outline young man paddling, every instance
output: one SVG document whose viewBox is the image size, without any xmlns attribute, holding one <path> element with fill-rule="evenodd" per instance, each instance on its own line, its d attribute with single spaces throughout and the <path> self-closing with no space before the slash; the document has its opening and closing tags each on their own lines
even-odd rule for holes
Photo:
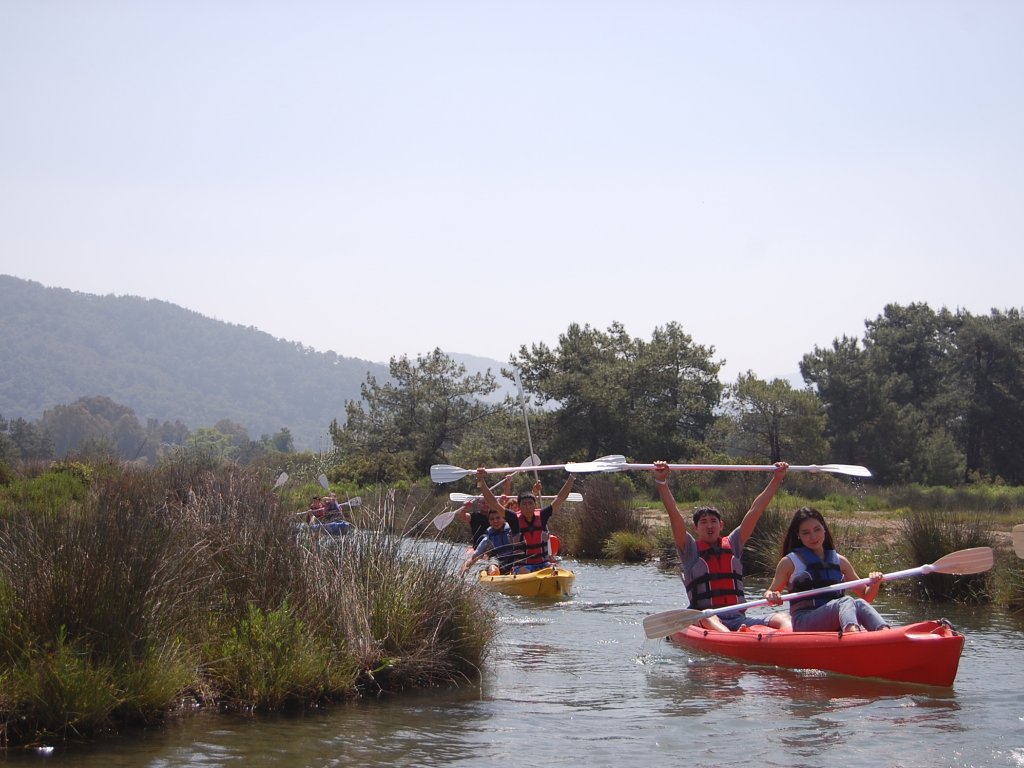
<svg viewBox="0 0 1024 768">
<path fill-rule="evenodd" d="M 548 566 L 550 562 L 547 552 L 548 533 L 547 524 L 551 517 L 566 499 L 571 491 L 575 480 L 575 475 L 570 475 L 550 505 L 537 511 L 537 499 L 542 495 L 539 480 L 535 483 L 533 493 L 520 493 L 517 498 L 518 508 L 517 517 L 519 529 L 522 557 L 522 562 L 514 568 L 516 573 L 535 571 Z M 487 470 L 480 467 L 477 471 L 478 485 L 490 510 L 505 513 L 504 509 L 486 483 Z"/>
<path fill-rule="evenodd" d="M 669 516 L 675 542 L 680 554 L 682 576 L 692 608 L 700 610 L 723 607 L 745 602 L 742 575 L 741 554 L 760 518 L 781 485 L 789 465 L 779 461 L 767 486 L 755 499 L 739 525 L 726 538 L 722 534 L 724 526 L 720 512 L 711 506 L 698 508 L 692 515 L 696 538 L 686 530 L 686 525 L 668 485 L 669 468 L 666 461 L 655 461 L 655 480 L 661 499 Z M 790 628 L 789 616 L 784 613 L 775 613 L 768 617 L 746 617 L 744 611 L 735 611 L 705 618 L 699 623 L 703 627 L 720 631 L 737 631 L 740 627 L 762 624 L 777 628 Z"/>
</svg>

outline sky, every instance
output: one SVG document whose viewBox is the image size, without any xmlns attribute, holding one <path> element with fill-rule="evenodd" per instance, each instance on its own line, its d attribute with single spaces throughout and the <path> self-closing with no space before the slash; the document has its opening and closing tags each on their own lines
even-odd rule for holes
<svg viewBox="0 0 1024 768">
<path fill-rule="evenodd" d="M 887 304 L 921 302 L 981 314 L 1024 305 L 1024 97 L 1024 2 L 998 1 L 545 0 L 287 0 L 0 0 L 0 273 L 75 291 L 154 298 L 322 350 L 379 362 L 434 350 L 506 360 L 523 345 L 555 344 L 572 322 L 603 329 L 618 321 L 632 337 L 649 339 L 655 328 L 674 321 L 723 363 L 723 384 L 748 370 L 765 379 L 795 376 L 802 356 L 844 335 L 858 337 Z"/>
</svg>

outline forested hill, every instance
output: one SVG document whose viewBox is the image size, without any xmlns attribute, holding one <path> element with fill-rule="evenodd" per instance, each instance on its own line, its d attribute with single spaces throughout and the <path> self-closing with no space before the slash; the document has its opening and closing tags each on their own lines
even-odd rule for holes
<svg viewBox="0 0 1024 768">
<path fill-rule="evenodd" d="M 289 428 L 298 448 L 315 448 L 333 418 L 344 421 L 344 401 L 357 398 L 368 371 L 382 381 L 388 378 L 388 366 L 314 350 L 299 343 L 278 339 L 256 329 L 214 320 L 166 302 L 126 296 L 96 296 L 53 287 L 0 274 L 0 416 L 37 420 L 45 410 L 85 397 L 101 395 L 132 408 L 143 424 L 148 418 L 183 422 L 192 429 L 229 419 L 246 427 L 254 438 Z"/>
</svg>

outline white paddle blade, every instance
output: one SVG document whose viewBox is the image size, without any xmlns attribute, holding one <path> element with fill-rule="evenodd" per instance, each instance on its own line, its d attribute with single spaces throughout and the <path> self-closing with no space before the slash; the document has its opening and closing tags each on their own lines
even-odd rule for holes
<svg viewBox="0 0 1024 768">
<path fill-rule="evenodd" d="M 286 483 L 288 479 L 288 475 L 286 472 L 282 472 L 278 477 L 274 484 L 273 488 L 276 489 L 282 486 Z"/>
<path fill-rule="evenodd" d="M 1021 558 L 1024 558 L 1024 524 L 1018 524 L 1013 527 L 1012 532 L 1012 538 L 1013 548 L 1016 555 Z"/>
<path fill-rule="evenodd" d="M 873 474 L 865 467 L 857 465 L 835 464 L 828 464 L 818 466 L 818 470 L 835 474 L 842 474 L 848 476 L 870 478 Z"/>
<path fill-rule="evenodd" d="M 585 473 L 618 472 L 623 470 L 626 466 L 625 456 L 621 455 L 608 455 L 589 462 L 574 462 L 565 464 L 565 470 L 570 473 Z"/>
<path fill-rule="evenodd" d="M 326 490 L 329 489 L 328 479 L 325 474 L 321 474 L 318 479 L 319 484 Z"/>
<path fill-rule="evenodd" d="M 646 616 L 642 622 L 646 637 L 650 639 L 663 638 L 675 633 L 681 631 L 691 624 L 701 619 L 704 615 L 702 611 L 690 609 L 674 609 L 663 612 Z"/>
<path fill-rule="evenodd" d="M 475 470 L 467 470 L 456 466 L 444 464 L 440 464 L 431 466 L 430 475 L 432 482 L 443 484 L 453 482 L 475 473 Z"/>
<path fill-rule="evenodd" d="M 432 522 L 435 527 L 440 531 L 447 527 L 453 520 L 458 510 L 452 510 L 441 514 L 440 514 L 434 518 Z"/>
</svg>

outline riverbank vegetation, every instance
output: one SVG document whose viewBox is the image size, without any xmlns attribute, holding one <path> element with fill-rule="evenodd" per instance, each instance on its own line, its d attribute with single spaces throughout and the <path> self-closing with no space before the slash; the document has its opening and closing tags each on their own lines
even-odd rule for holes
<svg viewBox="0 0 1024 768">
<path fill-rule="evenodd" d="M 452 547 L 417 544 L 388 532 L 396 509 L 386 503 L 365 513 L 383 523 L 342 539 L 297 536 L 294 514 L 275 495 L 272 476 L 221 462 L 181 461 L 150 470 L 114 465 L 57 464 L 8 474 L 0 499 L 0 745 L 11 745 L 101 734 L 128 724 L 154 723 L 177 709 L 202 706 L 246 710 L 301 706 L 475 678 L 491 638 L 494 626 L 478 594 L 457 576 Z"/>
</svg>

